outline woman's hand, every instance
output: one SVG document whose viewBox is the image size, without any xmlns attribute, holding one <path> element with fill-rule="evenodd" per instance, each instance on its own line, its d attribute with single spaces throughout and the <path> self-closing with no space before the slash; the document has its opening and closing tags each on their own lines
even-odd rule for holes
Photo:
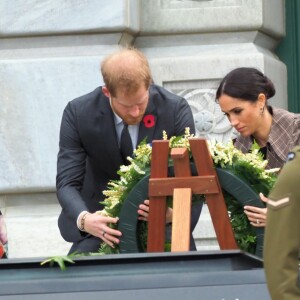
<svg viewBox="0 0 300 300">
<path fill-rule="evenodd" d="M 113 248 L 115 247 L 114 244 L 119 244 L 120 241 L 119 238 L 122 234 L 119 230 L 113 229 L 108 225 L 111 224 L 115 224 L 117 223 L 119 219 L 117 218 L 108 217 L 100 215 L 99 213 L 95 212 L 96 213 L 89 214 L 85 217 L 84 226 L 84 230 L 92 235 L 100 238 L 101 239 L 106 243 Z"/>
<path fill-rule="evenodd" d="M 253 206 L 245 206 L 244 209 L 245 214 L 246 214 L 251 225 L 255 227 L 265 227 L 266 225 L 267 208 L 261 208 Z M 260 192 L 260 197 L 263 202 L 267 203 L 269 199 L 266 197 L 261 193 Z"/>
<path fill-rule="evenodd" d="M 149 211 L 149 200 L 144 200 L 144 203 L 139 205 L 139 208 L 137 212 L 139 216 L 137 220 L 148 221 Z M 168 207 L 167 206 L 166 213 L 166 223 L 172 223 L 172 218 L 173 212 L 172 208 Z"/>
</svg>

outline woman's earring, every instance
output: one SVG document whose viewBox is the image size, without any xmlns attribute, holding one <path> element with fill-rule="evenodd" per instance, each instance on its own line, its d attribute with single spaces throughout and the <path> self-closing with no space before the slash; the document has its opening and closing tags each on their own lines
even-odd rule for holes
<svg viewBox="0 0 300 300">
<path fill-rule="evenodd" d="M 260 114 L 263 115 L 265 107 L 261 107 L 260 110 Z"/>
</svg>

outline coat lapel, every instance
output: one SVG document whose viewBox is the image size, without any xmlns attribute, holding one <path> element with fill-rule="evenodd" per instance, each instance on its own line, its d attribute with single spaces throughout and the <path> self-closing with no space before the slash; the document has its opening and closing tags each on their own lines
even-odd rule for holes
<svg viewBox="0 0 300 300">
<path fill-rule="evenodd" d="M 138 142 L 137 145 L 147 137 L 146 141 L 147 143 L 151 143 L 153 139 L 155 131 L 157 120 L 157 115 L 156 110 L 150 95 L 149 100 L 149 102 L 143 118 L 139 126 Z M 154 124 L 148 123 L 146 122 L 148 117 L 152 118 L 153 116 L 154 120 Z"/>
<path fill-rule="evenodd" d="M 100 119 L 99 126 L 101 126 L 101 138 L 100 136 L 98 140 L 105 141 L 105 146 L 106 152 L 117 169 L 122 163 L 123 165 L 123 161 L 120 153 L 115 126 L 113 113 L 110 106 L 109 101 L 106 97 L 107 101 L 101 106 Z"/>
</svg>

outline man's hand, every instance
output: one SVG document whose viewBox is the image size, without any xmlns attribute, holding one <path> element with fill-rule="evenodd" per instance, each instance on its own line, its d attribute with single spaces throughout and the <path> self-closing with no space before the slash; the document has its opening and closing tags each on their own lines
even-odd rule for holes
<svg viewBox="0 0 300 300">
<path fill-rule="evenodd" d="M 148 221 L 149 211 L 149 200 L 144 200 L 144 203 L 139 205 L 139 208 L 137 212 L 139 216 L 137 220 Z M 172 208 L 168 207 L 167 206 L 166 213 L 166 223 L 172 223 L 172 218 L 173 212 Z"/>
<path fill-rule="evenodd" d="M 121 232 L 115 229 L 110 228 L 109 225 L 110 223 L 115 224 L 117 223 L 119 219 L 117 218 L 107 217 L 103 216 L 96 212 L 95 213 L 89 214 L 85 217 L 84 226 L 84 230 L 94 236 L 98 237 L 104 241 L 106 243 L 113 248 L 114 248 L 114 244 L 119 244 L 120 241 L 118 237 L 122 236 Z"/>
</svg>

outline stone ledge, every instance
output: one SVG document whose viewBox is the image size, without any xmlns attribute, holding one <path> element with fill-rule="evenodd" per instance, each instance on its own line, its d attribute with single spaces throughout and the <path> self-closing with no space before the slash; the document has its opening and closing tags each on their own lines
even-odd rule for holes
<svg viewBox="0 0 300 300">
<path fill-rule="evenodd" d="M 91 46 L 92 48 L 91 53 L 93 53 L 93 49 L 98 50 L 102 50 L 96 47 L 103 47 L 102 51 L 105 49 L 105 45 L 109 47 L 110 52 L 118 45 L 125 45 L 132 44 L 134 37 L 133 35 L 126 32 L 116 32 L 114 33 L 88 34 L 88 35 L 79 34 L 75 35 L 43 36 L 36 37 L 34 36 L 27 37 L 9 38 L 2 38 L 0 45 L 0 53 L 6 50 L 10 50 L 10 53 L 13 50 L 21 50 L 29 52 L 35 49 L 43 50 L 45 52 L 49 55 L 53 52 L 57 51 L 62 48 L 68 50 L 65 55 L 68 54 L 70 57 L 70 51 L 75 51 L 71 48 L 78 48 L 78 51 L 85 52 L 82 54 L 90 55 L 89 50 Z M 103 53 L 98 51 L 98 55 Z"/>
<path fill-rule="evenodd" d="M 53 0 L 47 1 L 31 0 L 30 2 L 26 1 L 18 1 L 16 6 L 16 1 L 2 0 L 0 6 L 1 15 L 0 32 L 0 37 L 46 35 L 73 33 L 117 32 L 125 31 L 132 32 L 137 32 L 139 29 L 139 4 L 138 0 L 114 0 L 113 7 L 110 1 L 102 0 L 92 0 L 70 1 Z"/>
<path fill-rule="evenodd" d="M 150 1 L 146 0 L 142 0 L 141 11 L 141 35 L 158 34 L 192 33 L 223 32 L 236 31 L 237 29 L 242 31 L 255 30 L 260 30 L 280 39 L 285 33 L 284 28 L 284 0 L 278 0 L 271 1 L 267 0 L 253 0 L 249 1 L 237 0 L 192 1 L 166 0 L 156 0 Z"/>
</svg>

